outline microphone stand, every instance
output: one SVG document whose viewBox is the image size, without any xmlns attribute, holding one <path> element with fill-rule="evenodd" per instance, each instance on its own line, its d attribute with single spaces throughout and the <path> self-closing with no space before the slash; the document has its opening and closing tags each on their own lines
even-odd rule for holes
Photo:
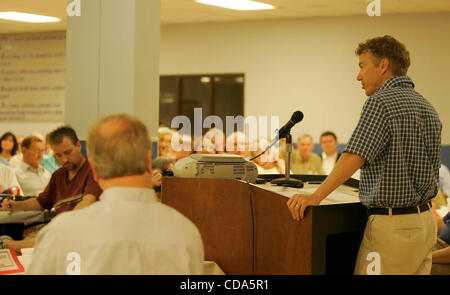
<svg viewBox="0 0 450 295">
<path fill-rule="evenodd" d="M 286 155 L 285 162 L 286 160 L 285 171 L 285 177 L 283 178 L 272 179 L 271 184 L 275 184 L 279 186 L 302 188 L 304 185 L 302 181 L 297 179 L 291 178 L 290 175 L 290 164 L 292 148 L 292 137 L 290 133 L 289 132 L 286 136 Z"/>
</svg>

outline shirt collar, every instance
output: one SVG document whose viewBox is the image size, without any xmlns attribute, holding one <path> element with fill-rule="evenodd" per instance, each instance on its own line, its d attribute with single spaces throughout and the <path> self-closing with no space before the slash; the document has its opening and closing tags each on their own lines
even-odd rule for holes
<svg viewBox="0 0 450 295">
<path fill-rule="evenodd" d="M 115 202 L 116 201 L 127 201 L 150 202 L 157 202 L 158 199 L 153 189 L 146 188 L 126 187 L 111 187 L 105 190 L 104 190 L 100 197 L 100 200 L 111 201 Z"/>
<path fill-rule="evenodd" d="M 396 75 L 387 80 L 380 88 L 378 91 L 385 89 L 398 87 L 403 88 L 414 88 L 415 86 L 413 82 L 410 77 L 403 75 Z"/>
<path fill-rule="evenodd" d="M 36 172 L 34 168 L 29 165 L 29 164 L 22 160 L 20 164 L 19 165 L 21 166 L 22 170 Z M 38 172 L 41 172 L 43 168 L 40 164 L 37 169 Z"/>
<path fill-rule="evenodd" d="M 326 156 L 328 155 L 324 152 L 322 152 L 322 159 L 336 159 L 337 157 L 337 153 L 335 153 L 335 154 L 331 156 Z"/>
</svg>

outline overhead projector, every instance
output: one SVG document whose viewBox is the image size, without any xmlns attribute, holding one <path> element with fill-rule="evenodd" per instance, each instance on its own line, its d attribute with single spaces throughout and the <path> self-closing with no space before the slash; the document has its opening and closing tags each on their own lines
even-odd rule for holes
<svg viewBox="0 0 450 295">
<path fill-rule="evenodd" d="M 235 179 L 247 181 L 251 183 L 255 183 L 258 175 L 257 167 L 255 163 L 248 161 L 241 156 L 229 154 L 193 154 L 188 157 L 179 160 L 175 163 L 173 172 L 175 177 L 192 178 L 204 178 L 227 179 Z"/>
</svg>

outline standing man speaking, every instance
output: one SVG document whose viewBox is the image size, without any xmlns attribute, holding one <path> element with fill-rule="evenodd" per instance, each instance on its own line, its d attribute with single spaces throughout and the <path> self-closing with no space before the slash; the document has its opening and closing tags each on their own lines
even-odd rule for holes
<svg viewBox="0 0 450 295">
<path fill-rule="evenodd" d="M 406 75 L 410 62 L 409 53 L 405 46 L 390 35 L 371 39 L 359 44 L 356 53 L 359 57 L 360 71 L 357 78 L 368 97 L 363 108 L 359 121 L 345 150 L 331 173 L 312 195 L 295 195 L 286 203 L 295 221 L 302 219 L 306 208 L 312 205 L 317 205 L 339 186 L 345 182 L 357 169 L 361 168 L 361 178 L 359 188 L 359 194 L 362 204 L 368 208 L 368 219 L 355 266 L 355 274 L 366 274 L 370 261 L 367 257 L 369 253 L 376 252 L 380 256 L 380 274 L 430 274 L 432 249 L 436 241 L 436 224 L 431 207 L 431 199 L 435 197 L 438 191 L 440 159 L 441 133 L 442 125 L 433 106 L 414 89 L 414 82 Z"/>
</svg>

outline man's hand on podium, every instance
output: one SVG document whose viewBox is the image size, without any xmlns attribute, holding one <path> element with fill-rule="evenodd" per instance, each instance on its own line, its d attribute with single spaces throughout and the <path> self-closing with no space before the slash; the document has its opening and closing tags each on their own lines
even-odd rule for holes
<svg viewBox="0 0 450 295">
<path fill-rule="evenodd" d="M 286 203 L 294 219 L 297 220 L 303 219 L 305 210 L 309 206 L 319 205 L 321 201 L 327 197 L 334 190 L 341 185 L 359 169 L 361 168 L 365 161 L 361 156 L 345 152 L 341 156 L 330 174 L 313 194 L 310 195 L 300 194 L 295 195 Z"/>
<path fill-rule="evenodd" d="M 313 194 L 297 194 L 293 196 L 288 200 L 287 205 L 289 209 L 294 220 L 298 221 L 304 217 L 304 213 L 307 207 L 310 206 L 318 205 L 321 201 L 322 200 Z"/>
</svg>

